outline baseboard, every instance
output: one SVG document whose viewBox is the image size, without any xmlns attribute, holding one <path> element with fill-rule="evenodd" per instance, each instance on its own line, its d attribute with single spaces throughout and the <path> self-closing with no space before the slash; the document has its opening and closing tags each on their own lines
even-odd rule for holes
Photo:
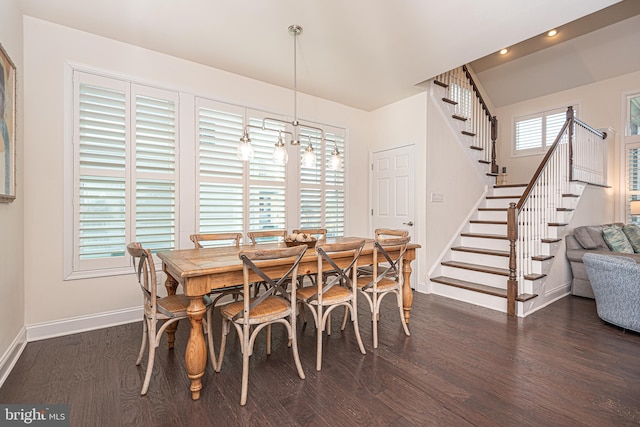
<svg viewBox="0 0 640 427">
<path fill-rule="evenodd" d="M 23 327 L 13 341 L 7 350 L 0 359 L 0 387 L 1 387 L 13 368 L 15 364 L 18 360 L 27 343 L 26 333 L 26 329 Z"/>
<path fill-rule="evenodd" d="M 143 310 L 142 307 L 127 309 L 65 319 L 51 322 L 45 322 L 26 326 L 26 337 L 28 342 L 30 342 L 98 329 L 130 323 L 142 320 L 143 314 Z"/>
</svg>

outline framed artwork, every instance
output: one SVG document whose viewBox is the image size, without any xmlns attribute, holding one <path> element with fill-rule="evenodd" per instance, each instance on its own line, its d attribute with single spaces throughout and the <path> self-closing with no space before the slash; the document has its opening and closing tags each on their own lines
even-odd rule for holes
<svg viewBox="0 0 640 427">
<path fill-rule="evenodd" d="M 15 161 L 16 141 L 16 68 L 5 50 L 0 43 L 0 203 L 10 203 L 14 201 L 16 196 L 15 189 L 16 165 Z"/>
</svg>

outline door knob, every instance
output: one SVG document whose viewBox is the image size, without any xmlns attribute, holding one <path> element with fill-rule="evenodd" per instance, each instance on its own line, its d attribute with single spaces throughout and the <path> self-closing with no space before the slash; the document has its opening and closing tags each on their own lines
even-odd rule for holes
<svg viewBox="0 0 640 427">
<path fill-rule="evenodd" d="M 412 226 L 414 225 L 412 221 L 410 221 L 402 224 L 406 225 L 411 226 Z"/>
</svg>

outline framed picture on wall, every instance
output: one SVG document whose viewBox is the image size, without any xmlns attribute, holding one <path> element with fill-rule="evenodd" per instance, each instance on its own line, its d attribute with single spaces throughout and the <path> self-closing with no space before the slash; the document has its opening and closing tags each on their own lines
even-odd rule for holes
<svg viewBox="0 0 640 427">
<path fill-rule="evenodd" d="M 0 43 L 0 202 L 5 203 L 9 203 L 15 200 L 16 195 L 15 190 L 16 165 L 15 161 L 16 143 L 16 67 Z"/>
</svg>

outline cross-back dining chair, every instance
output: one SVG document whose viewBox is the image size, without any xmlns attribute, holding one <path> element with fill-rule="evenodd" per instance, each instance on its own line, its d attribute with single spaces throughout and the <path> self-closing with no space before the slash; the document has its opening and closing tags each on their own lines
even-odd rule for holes
<svg viewBox="0 0 640 427">
<path fill-rule="evenodd" d="M 142 291 L 144 304 L 143 329 L 143 335 L 140 349 L 135 365 L 140 366 L 147 344 L 149 345 L 149 351 L 146 372 L 141 392 L 142 396 L 146 394 L 149 386 L 155 357 L 155 352 L 160 342 L 161 337 L 167 327 L 182 319 L 188 319 L 187 310 L 189 303 L 189 298 L 181 294 L 171 295 L 164 297 L 159 297 L 157 293 L 157 285 L 156 270 L 151 251 L 143 248 L 140 243 L 134 242 L 127 245 L 127 251 L 132 258 L 139 285 Z M 216 360 L 213 348 L 213 336 L 211 325 L 212 300 L 206 295 L 204 301 L 207 310 L 205 324 L 211 364 L 215 368 Z"/>
<path fill-rule="evenodd" d="M 327 232 L 326 228 L 316 228 L 314 229 L 309 228 L 305 229 L 295 229 L 291 232 L 297 234 L 303 233 L 315 237 L 317 242 L 326 241 Z M 303 286 L 305 277 L 308 277 L 314 286 L 316 282 L 316 274 L 305 274 L 299 276 L 298 283 L 299 281 L 299 286 Z"/>
<path fill-rule="evenodd" d="M 209 233 L 207 234 L 194 234 L 190 235 L 190 239 L 194 244 L 196 248 L 200 248 L 209 247 L 208 243 L 215 247 L 225 246 L 231 246 L 239 248 L 242 237 L 242 233 Z M 242 293 L 242 285 L 232 285 L 227 287 L 214 289 L 208 294 L 213 298 L 213 305 L 215 306 L 221 298 L 227 295 L 232 295 L 236 301 Z"/>
<path fill-rule="evenodd" d="M 305 376 L 299 358 L 296 335 L 296 287 L 292 285 L 290 294 L 286 288 L 286 282 L 295 281 L 297 277 L 298 266 L 307 249 L 305 245 L 286 248 L 243 250 L 238 254 L 243 263 L 243 285 L 244 295 L 249 295 L 252 276 L 258 276 L 266 285 L 267 289 L 258 297 L 244 299 L 221 307 L 222 321 L 222 336 L 220 352 L 216 371 L 220 371 L 224 357 L 227 336 L 230 329 L 230 324 L 234 326 L 239 337 L 243 360 L 242 385 L 240 405 L 246 405 L 248 391 L 249 358 L 252 354 L 256 337 L 262 329 L 267 328 L 267 354 L 271 354 L 270 326 L 279 323 L 285 326 L 288 334 L 288 344 L 292 349 L 294 361 L 300 378 L 304 380 Z M 274 263 L 278 263 L 284 273 L 278 273 L 278 279 L 274 278 L 265 272 L 265 267 L 273 267 Z"/>
<path fill-rule="evenodd" d="M 357 284 L 358 288 L 368 301 L 372 318 L 373 340 L 373 347 L 378 348 L 378 327 L 380 307 L 383 298 L 389 294 L 395 294 L 402 325 L 406 336 L 411 335 L 405 320 L 403 309 L 403 278 L 402 269 L 404 257 L 410 238 L 407 231 L 401 230 L 378 229 L 376 233 L 373 252 L 373 258 L 371 268 L 372 274 L 370 275 L 360 273 Z"/>
<path fill-rule="evenodd" d="M 279 242 L 283 241 L 286 237 L 287 233 L 286 230 L 278 229 L 276 230 L 269 230 L 251 231 L 247 233 L 247 235 L 252 244 L 255 245 L 260 243 Z"/>
<path fill-rule="evenodd" d="M 316 369 L 321 371 L 322 363 L 322 343 L 325 329 L 330 336 L 330 317 L 333 310 L 339 307 L 344 307 L 349 313 L 353 324 L 357 342 L 362 354 L 366 354 L 359 331 L 357 311 L 357 263 L 366 240 L 362 239 L 329 244 L 325 242 L 320 242 L 316 244 L 317 260 L 317 278 L 313 286 L 307 286 L 299 289 L 296 296 L 299 301 L 309 308 L 313 315 L 317 333 L 317 346 Z M 347 317 L 345 313 L 341 327 L 344 331 Z M 324 275 L 323 272 L 331 270 L 332 275 Z M 346 266 L 342 267 L 338 265 L 338 259 Z"/>
</svg>

